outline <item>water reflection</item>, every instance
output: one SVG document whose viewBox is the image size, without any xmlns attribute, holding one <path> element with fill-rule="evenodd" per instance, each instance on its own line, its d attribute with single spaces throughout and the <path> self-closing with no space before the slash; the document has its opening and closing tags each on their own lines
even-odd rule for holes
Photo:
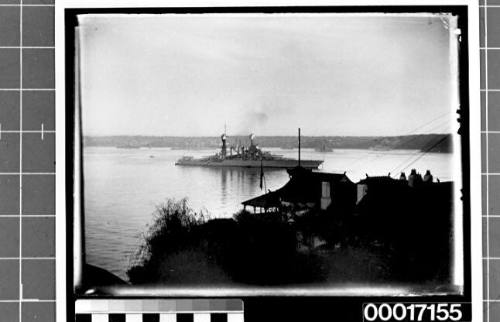
<svg viewBox="0 0 500 322">
<path fill-rule="evenodd" d="M 172 169 L 168 169 L 170 178 L 168 179 L 175 187 L 165 185 L 161 187 L 164 197 L 177 198 L 182 198 L 188 196 L 190 205 L 195 209 L 204 209 L 208 211 L 211 217 L 230 217 L 243 208 L 241 202 L 264 193 L 266 188 L 274 190 L 277 189 L 286 183 L 288 179 L 288 174 L 285 169 L 264 169 L 263 186 L 261 190 L 260 183 L 261 170 L 258 168 L 222 168 L 200 167 L 189 167 L 177 166 Z"/>
</svg>

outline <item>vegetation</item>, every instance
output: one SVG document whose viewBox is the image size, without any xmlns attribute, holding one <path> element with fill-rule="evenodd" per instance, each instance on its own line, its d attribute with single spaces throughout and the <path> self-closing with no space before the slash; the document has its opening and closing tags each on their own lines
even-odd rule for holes
<svg viewBox="0 0 500 322">
<path fill-rule="evenodd" d="M 326 150 L 333 149 L 411 149 L 436 152 L 452 152 L 452 140 L 450 134 L 427 134 L 425 135 L 389 136 L 388 137 L 368 136 L 361 137 L 335 136 L 324 136 L 318 137 L 306 136 L 302 136 L 301 143 L 303 148 L 322 149 Z M 135 147 L 169 147 L 175 149 L 218 149 L 220 146 L 220 137 L 191 137 L 147 136 L 107 136 L 93 137 L 87 136 L 83 138 L 85 146 L 98 146 Z M 275 147 L 288 149 L 297 148 L 297 137 L 293 136 L 258 136 L 257 143 L 262 147 Z M 230 136 L 228 140 L 228 145 L 244 144 L 248 144 L 248 136 Z"/>
<path fill-rule="evenodd" d="M 445 281 L 448 277 L 449 257 L 449 217 L 442 215 L 450 212 L 446 204 L 434 203 L 430 210 L 424 205 L 407 208 L 403 218 L 401 205 L 411 201 L 403 198 L 392 207 L 387 207 L 388 199 L 379 195 L 378 201 L 364 210 L 363 206 L 355 213 L 351 210 L 331 207 L 325 211 L 311 210 L 298 216 L 290 215 L 289 211 L 256 214 L 242 211 L 227 219 L 210 219 L 204 212 L 196 212 L 189 208 L 187 200 L 168 200 L 156 209 L 153 223 L 144 237 L 144 241 L 127 273 L 132 284 L 150 283 L 211 285 L 232 283 L 258 285 L 278 285 L 308 283 L 317 283 L 407 281 L 416 282 Z M 418 195 L 417 199 L 433 197 Z M 404 229 L 411 224 L 416 229 Z M 434 265 L 419 265 L 431 261 Z M 426 230 L 425 236 L 420 235 Z"/>
<path fill-rule="evenodd" d="M 314 264 L 314 256 L 300 254 L 296 252 L 297 242 L 295 234 L 291 226 L 282 218 L 268 214 L 264 215 L 254 215 L 244 211 L 235 215 L 233 219 L 214 219 L 208 220 L 205 214 L 195 212 L 187 206 L 187 201 L 184 199 L 179 201 L 169 200 L 157 208 L 154 222 L 144 237 L 144 242 L 127 274 L 132 284 L 149 283 L 160 283 L 181 284 L 225 283 L 229 281 L 244 282 L 254 284 L 274 284 L 306 282 L 321 278 Z"/>
</svg>

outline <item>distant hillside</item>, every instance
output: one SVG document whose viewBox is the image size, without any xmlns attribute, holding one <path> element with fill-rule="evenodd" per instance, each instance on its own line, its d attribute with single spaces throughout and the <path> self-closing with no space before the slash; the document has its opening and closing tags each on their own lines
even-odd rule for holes
<svg viewBox="0 0 500 322">
<path fill-rule="evenodd" d="M 383 137 L 365 136 L 361 137 L 347 136 L 326 136 L 322 137 L 312 136 L 301 136 L 301 146 L 304 148 L 311 148 L 320 150 L 339 149 L 371 149 L 378 150 L 409 149 L 434 152 L 440 152 L 447 153 L 452 152 L 452 136 L 449 134 L 428 134 L 424 135 L 394 136 Z M 110 146 L 130 148 L 147 147 L 168 147 L 176 149 L 216 149 L 220 147 L 221 142 L 219 137 L 189 137 L 155 136 L 86 136 L 84 139 L 84 146 Z M 297 148 L 297 137 L 293 136 L 263 136 L 255 138 L 255 142 L 261 147 L 277 147 L 287 149 Z M 238 144 L 249 145 L 249 140 L 248 136 L 234 136 L 228 138 L 228 145 L 234 145 Z"/>
</svg>

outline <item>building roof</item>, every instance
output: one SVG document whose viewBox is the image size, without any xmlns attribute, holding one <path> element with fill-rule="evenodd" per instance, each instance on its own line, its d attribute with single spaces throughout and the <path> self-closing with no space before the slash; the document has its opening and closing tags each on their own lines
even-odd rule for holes
<svg viewBox="0 0 500 322">
<path fill-rule="evenodd" d="M 337 173 L 317 172 L 301 167 L 296 167 L 288 170 L 287 171 L 291 177 L 309 177 L 313 180 L 321 181 L 336 182 L 341 182 L 352 183 L 352 181 L 347 177 L 346 173 Z"/>
<path fill-rule="evenodd" d="M 328 182 L 336 184 L 354 184 L 345 174 L 316 172 L 300 167 L 295 167 L 295 168 L 287 170 L 290 176 L 290 180 L 282 187 L 277 190 L 242 202 L 243 205 L 265 208 L 276 207 L 281 205 L 281 201 L 285 201 L 295 203 L 302 203 L 315 202 L 321 194 L 321 182 Z"/>
<path fill-rule="evenodd" d="M 281 205 L 281 201 L 279 190 L 271 192 L 270 192 L 251 199 L 242 202 L 243 205 L 256 207 L 265 208 L 277 207 Z"/>
<path fill-rule="evenodd" d="M 392 178 L 388 176 L 367 176 L 367 177 L 359 181 L 358 184 L 369 184 L 367 185 L 374 184 L 389 184 L 400 183 L 401 181 L 397 179 Z"/>
</svg>

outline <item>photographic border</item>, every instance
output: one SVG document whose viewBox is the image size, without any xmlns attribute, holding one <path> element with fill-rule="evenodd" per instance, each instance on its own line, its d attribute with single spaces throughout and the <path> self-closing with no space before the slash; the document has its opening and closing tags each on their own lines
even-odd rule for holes
<svg viewBox="0 0 500 322">
<path fill-rule="evenodd" d="M 127 11 L 156 12 L 161 9 L 170 12 L 206 12 L 211 10 L 217 12 L 248 12 L 254 9 L 261 13 L 263 8 L 272 12 L 281 12 L 285 9 L 321 11 L 331 9 L 335 12 L 363 11 L 368 8 L 376 13 L 388 9 L 397 12 L 407 6 L 418 9 L 432 8 L 435 12 L 444 6 L 461 6 L 467 14 L 467 29 L 462 35 L 466 45 L 462 46 L 467 51 L 460 53 L 460 79 L 469 81 L 460 85 L 460 102 L 468 107 L 468 115 L 462 117 L 469 126 L 463 127 L 462 142 L 466 141 L 462 155 L 463 173 L 470 174 L 463 177 L 464 192 L 464 208 L 470 211 L 464 211 L 463 225 L 464 229 L 464 295 L 473 302 L 473 321 L 482 321 L 481 205 L 479 85 L 479 26 L 477 1 L 458 0 L 420 1 L 326 1 L 322 0 L 306 1 L 283 1 L 279 0 L 265 1 L 247 1 L 241 4 L 234 1 L 163 1 L 151 0 L 146 2 L 134 1 L 63 0 L 56 2 L 56 157 L 56 214 L 56 266 L 56 275 L 57 279 L 56 294 L 58 303 L 57 314 L 58 319 L 64 319 L 71 316 L 71 301 L 75 299 L 74 285 L 78 285 L 73 278 L 79 276 L 74 273 L 74 259 L 79 262 L 77 251 L 71 249 L 71 245 L 78 246 L 72 239 L 83 237 L 73 233 L 74 224 L 71 220 L 74 211 L 81 211 L 80 207 L 74 207 L 74 198 L 80 198 L 81 178 L 74 176 L 72 164 L 80 160 L 81 155 L 73 155 L 71 148 L 76 142 L 72 140 L 77 137 L 72 131 L 78 128 L 74 116 L 79 114 L 67 109 L 73 100 L 71 92 L 72 75 L 65 74 L 73 66 L 73 61 L 66 61 L 69 36 L 66 32 L 67 10 L 87 12 L 92 11 L 106 12 Z M 244 297 L 249 294 L 234 289 L 227 293 L 206 292 L 202 289 L 196 289 L 162 292 L 162 288 L 141 288 L 146 292 L 130 292 L 130 288 L 125 292 L 116 292 L 112 294 L 122 297 L 222 297 L 229 296 Z M 443 297 L 426 296 L 423 300 L 417 295 L 411 300 L 420 301 L 443 300 Z M 277 294 L 273 291 L 269 293 L 254 294 L 258 296 L 277 296 L 278 305 L 281 297 L 290 293 Z M 367 291 L 362 288 L 350 295 L 354 300 Z M 463 301 L 464 297 L 459 296 L 451 298 L 446 296 L 446 301 Z M 340 296 L 341 294 L 325 293 L 324 296 Z M 300 295 L 318 296 L 318 294 L 291 294 L 295 296 Z M 374 300 L 379 300 L 377 293 L 372 295 Z M 397 297 L 401 301 L 407 297 Z M 383 295 L 383 299 L 392 299 Z"/>
</svg>

